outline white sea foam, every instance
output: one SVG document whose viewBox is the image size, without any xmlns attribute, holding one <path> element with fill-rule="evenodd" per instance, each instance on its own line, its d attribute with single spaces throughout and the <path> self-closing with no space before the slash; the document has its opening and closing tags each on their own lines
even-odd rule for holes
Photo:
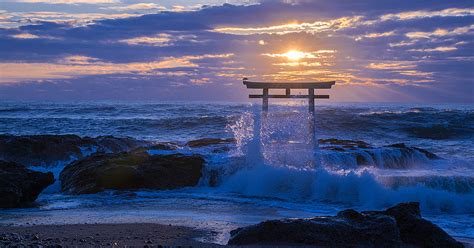
<svg viewBox="0 0 474 248">
<path fill-rule="evenodd" d="M 253 131 L 253 137 L 249 137 L 249 130 L 243 129 L 244 135 L 237 133 L 235 137 L 243 137 L 236 148 L 244 151 L 246 165 L 236 164 L 242 168 L 230 170 L 235 172 L 222 179 L 221 190 L 239 193 L 247 196 L 273 197 L 306 202 L 310 201 L 329 202 L 354 205 L 366 208 L 380 208 L 406 201 L 416 201 L 420 202 L 422 209 L 431 212 L 474 213 L 474 184 L 464 183 L 466 189 L 463 193 L 458 190 L 459 186 L 456 181 L 465 179 L 447 176 L 433 175 L 432 179 L 414 181 L 409 179 L 415 175 L 408 175 L 407 185 L 400 178 L 400 171 L 398 171 L 398 184 L 386 179 L 391 177 L 383 170 L 385 164 L 394 163 L 400 163 L 402 157 L 404 163 L 411 163 L 419 165 L 427 162 L 427 157 L 418 152 L 405 159 L 396 150 L 390 151 L 377 151 L 376 160 L 371 163 L 383 169 L 359 169 L 355 161 L 351 161 L 350 156 L 346 154 L 339 155 L 338 159 L 330 159 L 326 157 L 325 166 L 319 165 L 318 161 L 314 161 L 314 167 L 300 166 L 295 166 L 281 156 L 264 156 L 268 153 L 282 153 L 289 156 L 301 156 L 301 146 L 296 146 L 294 151 L 291 145 L 284 146 L 285 152 L 281 151 L 282 146 L 271 146 L 263 143 L 276 141 L 261 139 L 259 132 Z M 287 130 L 287 120 L 276 119 L 272 120 L 272 126 L 264 122 L 269 121 L 268 117 L 262 120 L 262 125 L 267 127 L 265 131 L 278 139 L 282 137 L 278 132 Z M 357 169 L 333 170 L 334 164 L 349 162 Z M 260 149 L 255 148 L 256 144 L 263 148 L 263 161 L 254 153 Z M 249 126 L 238 123 L 236 127 L 245 127 Z M 239 121 L 252 123 L 244 118 Z M 239 132 L 239 128 L 233 128 L 233 132 Z M 382 178 L 379 174 L 380 170 L 384 172 Z M 446 184 L 447 181 L 454 181 L 450 184 Z M 412 168 L 408 166 L 407 171 Z"/>
</svg>

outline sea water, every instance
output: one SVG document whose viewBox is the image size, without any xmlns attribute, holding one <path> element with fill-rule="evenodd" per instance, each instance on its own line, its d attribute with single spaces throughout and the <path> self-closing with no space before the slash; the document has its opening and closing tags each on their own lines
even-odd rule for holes
<svg viewBox="0 0 474 248">
<path fill-rule="evenodd" d="M 38 198 L 38 207 L 0 211 L 0 224 L 124 223 L 129 222 L 150 222 L 186 225 L 206 229 L 213 233 L 206 241 L 225 243 L 231 229 L 265 220 L 289 217 L 309 217 L 317 215 L 332 215 L 345 208 L 353 208 L 358 210 L 383 209 L 399 202 L 420 201 L 423 216 L 439 225 L 454 236 L 474 238 L 474 105 L 446 104 L 442 105 L 412 104 L 346 103 L 317 105 L 315 115 L 308 114 L 306 106 L 280 104 L 271 106 L 268 113 L 261 113 L 258 105 L 238 103 L 172 102 L 0 102 L 0 134 L 28 135 L 35 134 L 74 134 L 93 137 L 107 135 L 181 144 L 180 153 L 200 153 L 206 158 L 205 179 L 210 171 L 219 171 L 219 180 L 215 186 L 203 179 L 197 187 L 164 191 L 143 190 L 136 192 L 122 192 L 108 191 L 96 194 L 75 196 L 62 194 L 59 190 L 59 182 L 45 190 Z M 379 159 L 370 166 L 362 167 L 357 165 L 351 156 L 318 148 L 313 142 L 318 139 L 333 138 L 364 141 L 376 147 L 397 143 L 423 148 L 440 156 L 442 160 L 428 160 L 414 156 L 403 169 L 386 168 L 385 164 L 398 154 L 388 154 L 382 149 L 374 150 Z M 183 145 L 188 141 L 200 138 L 234 138 L 236 142 L 229 151 L 215 153 L 211 147 L 191 149 Z M 55 164 L 45 166 L 29 165 L 33 170 L 53 171 L 57 177 L 68 161 L 59 161 Z M 315 133 L 313 138 L 311 125 L 315 125 Z M 148 151 L 157 154 L 166 151 Z"/>
</svg>

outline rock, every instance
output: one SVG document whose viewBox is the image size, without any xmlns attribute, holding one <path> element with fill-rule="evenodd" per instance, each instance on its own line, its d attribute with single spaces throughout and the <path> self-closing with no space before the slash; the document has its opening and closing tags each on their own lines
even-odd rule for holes
<svg viewBox="0 0 474 248">
<path fill-rule="evenodd" d="M 345 148 L 371 148 L 371 146 L 367 143 L 363 141 L 344 140 L 332 138 L 328 139 L 319 139 L 319 144 L 326 145 L 331 145 L 342 146 Z"/>
<path fill-rule="evenodd" d="M 401 150 L 403 152 L 409 154 L 414 152 L 417 151 L 423 154 L 428 158 L 433 160 L 438 159 L 443 159 L 435 154 L 423 149 L 415 147 L 409 147 L 407 146 L 403 143 L 398 143 L 396 144 L 392 144 L 385 147 L 397 148 Z"/>
<path fill-rule="evenodd" d="M 403 143 L 394 144 L 380 147 L 374 147 L 363 141 L 359 141 L 332 139 L 321 139 L 319 142 L 321 150 L 325 151 L 322 155 L 322 159 L 324 164 L 343 167 L 366 166 L 373 166 L 388 169 L 403 169 L 422 164 L 426 164 L 431 160 L 443 159 L 442 158 L 433 153 L 420 148 L 407 146 Z"/>
<path fill-rule="evenodd" d="M 462 244 L 458 242 L 439 227 L 429 221 L 422 218 L 420 212 L 419 203 L 415 202 L 411 202 L 409 203 L 401 203 L 382 212 L 375 212 L 378 214 L 383 214 L 391 216 L 396 219 L 400 234 L 401 239 L 404 243 L 414 245 L 420 247 L 458 247 L 463 248 Z"/>
<path fill-rule="evenodd" d="M 363 215 L 353 210 L 348 210 L 333 217 L 317 217 L 309 219 L 297 219 L 275 220 L 266 221 L 256 225 L 238 229 L 231 232 L 231 238 L 228 243 L 230 245 L 289 245 L 302 244 L 328 247 L 373 247 L 377 246 L 390 247 L 398 247 L 400 244 L 400 239 L 394 218 L 387 216 L 369 216 Z"/>
<path fill-rule="evenodd" d="M 25 166 L 12 162 L 0 161 L 0 208 L 10 208 L 26 206 L 34 202 L 43 189 L 55 182 L 53 173 L 43 173 L 27 169 Z"/>
<path fill-rule="evenodd" d="M 327 247 L 441 247 L 463 247 L 461 243 L 456 241 L 440 228 L 421 217 L 419 203 L 403 203 L 383 211 L 374 211 L 360 212 L 350 209 L 339 212 L 336 216 L 316 217 L 308 219 L 289 219 L 265 221 L 258 224 L 231 231 L 231 236 L 228 245 L 311 245 Z"/>
<path fill-rule="evenodd" d="M 201 139 L 195 140 L 187 142 L 186 145 L 194 148 L 207 146 L 214 145 L 223 144 L 234 143 L 236 139 L 232 138 L 223 139 L 219 138 L 203 138 Z"/>
<path fill-rule="evenodd" d="M 432 160 L 442 159 L 442 158 L 435 154 L 428 151 L 427 150 L 415 147 L 411 147 L 414 149 L 422 153 L 428 158 Z"/>
<path fill-rule="evenodd" d="M 96 193 L 108 189 L 123 190 L 148 189 L 173 189 L 191 186 L 195 186 L 201 178 L 201 171 L 204 166 L 204 159 L 200 156 L 196 155 L 188 156 L 178 153 L 170 155 L 151 155 L 139 149 L 135 152 L 111 154 L 98 154 L 72 163 L 64 168 L 60 175 L 61 187 L 64 192 L 75 194 L 85 194 Z"/>
<path fill-rule="evenodd" d="M 53 166 L 60 162 L 68 162 L 75 159 L 79 159 L 91 153 L 98 152 L 118 152 L 127 151 L 145 145 L 145 142 L 136 140 L 131 138 L 118 138 L 110 136 L 101 136 L 94 138 L 84 137 L 82 138 L 76 135 L 30 135 L 24 136 L 0 135 L 0 160 L 10 161 L 26 165 L 32 165 Z"/>
</svg>

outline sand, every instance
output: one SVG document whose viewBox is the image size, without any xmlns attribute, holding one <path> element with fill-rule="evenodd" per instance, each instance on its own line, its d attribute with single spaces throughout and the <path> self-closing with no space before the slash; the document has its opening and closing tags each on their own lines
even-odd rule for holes
<svg viewBox="0 0 474 248">
<path fill-rule="evenodd" d="M 217 247 L 220 245 L 199 242 L 195 239 L 208 235 L 206 232 L 185 227 L 155 224 L 85 224 L 63 225 L 46 225 L 24 226 L 0 226 L 0 247 L 18 246 L 22 245 L 36 247 L 164 247 L 168 246 L 175 247 L 179 246 L 184 247 Z"/>
</svg>

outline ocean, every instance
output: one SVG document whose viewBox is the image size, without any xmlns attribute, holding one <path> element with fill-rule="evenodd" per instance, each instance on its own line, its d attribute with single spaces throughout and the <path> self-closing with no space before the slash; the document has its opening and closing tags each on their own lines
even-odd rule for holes
<svg viewBox="0 0 474 248">
<path fill-rule="evenodd" d="M 271 105 L 268 115 L 262 115 L 259 105 L 244 103 L 182 102 L 21 102 L 1 101 L 0 106 L 0 134 L 23 135 L 46 134 L 73 134 L 93 137 L 106 135 L 158 142 L 171 142 L 178 145 L 181 153 L 201 153 L 207 162 L 204 174 L 217 170 L 221 175 L 214 186 L 203 180 L 195 187 L 177 190 L 125 192 L 108 191 L 90 195 L 68 195 L 60 192 L 59 181 L 39 195 L 37 207 L 20 209 L 0 210 L 0 224 L 17 224 L 117 223 L 134 222 L 176 224 L 207 229 L 213 234 L 207 241 L 226 244 L 231 229 L 269 219 L 336 214 L 339 210 L 350 208 L 361 210 L 383 209 L 399 202 L 420 201 L 423 216 L 442 227 L 450 234 L 457 237 L 474 238 L 474 105 L 450 104 L 326 103 L 316 105 L 315 120 L 308 113 L 304 102 L 287 104 L 283 102 Z M 315 125 L 315 138 L 363 141 L 372 146 L 375 159 L 365 166 L 360 166 L 354 154 L 363 153 L 363 148 L 348 153 L 316 146 L 310 130 L 311 122 Z M 201 138 L 234 138 L 237 142 L 222 152 L 215 152 L 215 147 L 189 148 L 184 143 Z M 387 145 L 399 143 L 426 150 L 437 155 L 443 159 L 429 160 L 417 153 L 400 161 L 401 155 L 386 149 Z M 41 171 L 53 171 L 56 177 L 67 162 L 51 165 L 28 165 L 33 169 Z M 149 151 L 159 153 L 164 151 Z"/>
</svg>

